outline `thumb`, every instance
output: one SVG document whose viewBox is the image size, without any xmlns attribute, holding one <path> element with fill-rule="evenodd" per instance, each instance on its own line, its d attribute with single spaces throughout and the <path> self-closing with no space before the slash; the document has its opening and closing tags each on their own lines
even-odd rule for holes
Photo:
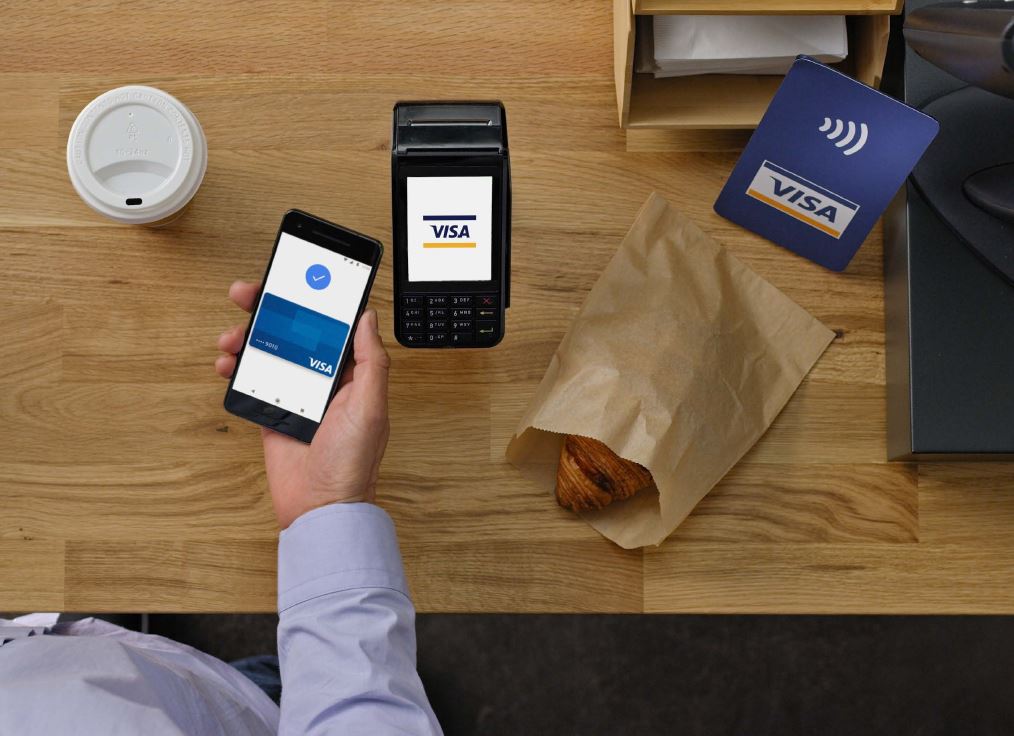
<svg viewBox="0 0 1014 736">
<path fill-rule="evenodd" d="M 366 412 L 386 415 L 388 396 L 388 378 L 390 359 L 384 346 L 379 331 L 378 313 L 372 309 L 367 309 L 363 314 L 357 326 L 354 342 L 354 358 L 355 366 L 354 379 L 351 384 L 352 398 L 359 407 Z"/>
</svg>

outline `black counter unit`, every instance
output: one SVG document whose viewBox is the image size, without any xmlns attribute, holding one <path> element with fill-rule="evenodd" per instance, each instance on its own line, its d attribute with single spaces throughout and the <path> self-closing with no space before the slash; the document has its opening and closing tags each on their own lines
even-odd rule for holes
<svg viewBox="0 0 1014 736">
<path fill-rule="evenodd" d="M 1014 287 L 967 246 L 937 214 L 911 177 L 885 216 L 885 267 L 888 405 L 888 457 L 893 460 L 913 459 L 1014 458 Z M 966 84 L 937 69 L 906 48 L 904 63 L 904 101 L 920 108 Z M 970 140 L 1011 132 L 985 129 L 985 116 L 968 116 L 960 135 Z M 919 166 L 929 166 L 952 155 L 932 146 Z M 928 0 L 909 0 L 909 10 L 928 4 Z M 954 122 L 941 120 L 942 128 Z"/>
</svg>

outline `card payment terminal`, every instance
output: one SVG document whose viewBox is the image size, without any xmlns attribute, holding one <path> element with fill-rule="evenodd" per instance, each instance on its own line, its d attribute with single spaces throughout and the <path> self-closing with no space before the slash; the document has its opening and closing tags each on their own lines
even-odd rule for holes
<svg viewBox="0 0 1014 736">
<path fill-rule="evenodd" d="M 509 306 L 511 190 L 505 110 L 501 102 L 399 102 L 394 109 L 392 156 L 395 336 L 400 344 L 413 348 L 481 348 L 494 346 L 502 340 L 505 328 L 505 311 Z"/>
</svg>

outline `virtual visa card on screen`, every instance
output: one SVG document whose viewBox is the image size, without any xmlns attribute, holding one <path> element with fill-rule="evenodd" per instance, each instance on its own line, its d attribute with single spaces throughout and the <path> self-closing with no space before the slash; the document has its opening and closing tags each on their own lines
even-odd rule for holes
<svg viewBox="0 0 1014 736">
<path fill-rule="evenodd" d="M 278 357 L 316 373 L 333 377 L 338 366 L 350 329 L 348 324 L 269 293 L 265 293 L 248 343 L 252 347 Z"/>
</svg>

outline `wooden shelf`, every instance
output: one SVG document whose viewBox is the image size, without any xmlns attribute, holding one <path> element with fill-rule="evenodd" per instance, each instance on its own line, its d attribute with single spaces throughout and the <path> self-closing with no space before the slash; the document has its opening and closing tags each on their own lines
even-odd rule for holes
<svg viewBox="0 0 1014 736">
<path fill-rule="evenodd" d="M 782 80 L 782 76 L 762 75 L 702 75 L 657 79 L 650 75 L 634 72 L 633 64 L 636 42 L 635 15 L 689 13 L 730 13 L 759 14 L 810 13 L 843 14 L 848 16 L 849 54 L 836 68 L 875 88 L 880 84 L 889 33 L 889 14 L 901 11 L 901 0 L 766 0 L 762 2 L 723 0 L 614 0 L 614 71 L 620 126 L 627 128 L 753 128 L 758 124 Z"/>
<path fill-rule="evenodd" d="M 757 125 L 782 80 L 779 76 L 727 75 L 705 75 L 657 79 L 647 74 L 634 74 L 632 79 L 631 102 L 626 128 L 749 128 Z"/>
<path fill-rule="evenodd" d="M 723 14 L 845 14 L 849 15 L 872 14 L 895 14 L 901 11 L 903 0 L 633 0 L 633 11 L 635 15 L 690 14 L 718 15 Z"/>
</svg>

